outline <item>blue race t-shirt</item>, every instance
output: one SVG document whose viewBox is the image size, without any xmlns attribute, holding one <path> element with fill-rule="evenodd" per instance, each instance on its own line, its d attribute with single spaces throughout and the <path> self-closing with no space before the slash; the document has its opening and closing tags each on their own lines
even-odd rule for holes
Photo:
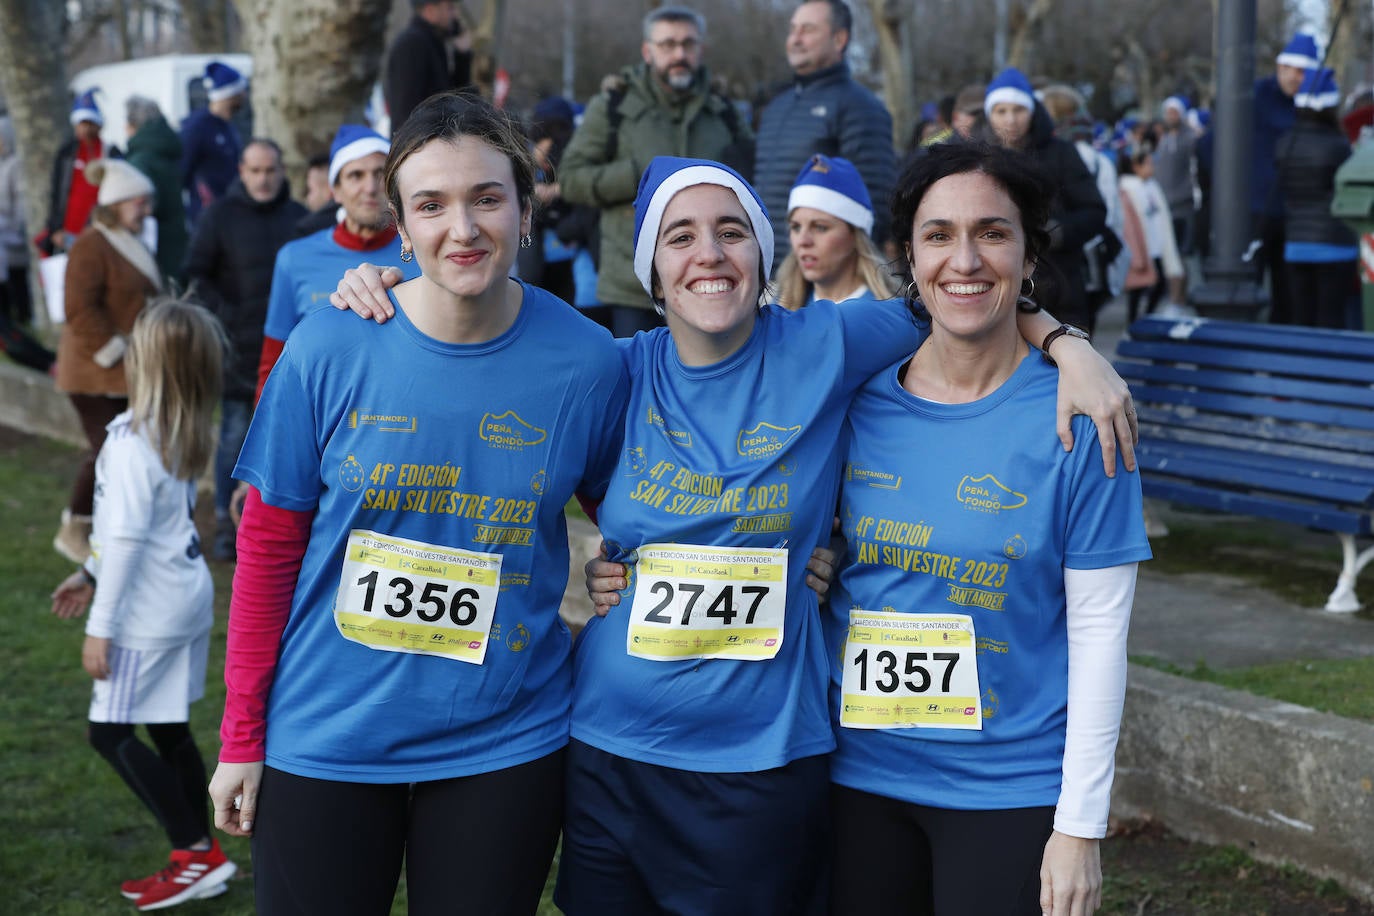
<svg viewBox="0 0 1374 916">
<path fill-rule="evenodd" d="M 500 769 L 533 760 L 565 745 L 568 734 L 571 638 L 558 613 L 570 565 L 563 507 L 576 490 L 599 498 L 617 461 L 627 388 L 622 362 L 608 333 L 547 292 L 523 285 L 523 304 L 512 328 L 488 343 L 448 345 L 421 334 L 398 307 L 395 319 L 380 328 L 349 313 L 324 308 L 307 317 L 291 335 L 263 393 L 234 476 L 256 486 L 269 506 L 316 513 L 280 651 L 267 713 L 266 763 L 278 769 L 312 778 L 389 783 L 441 779 Z M 369 531 L 440 547 L 502 556 L 494 617 L 482 663 L 378 649 L 346 639 L 334 615 L 347 544 L 352 531 Z M 432 638 L 411 610 L 431 599 L 430 594 L 404 594 L 383 575 L 376 585 L 374 615 L 400 613 L 387 637 L 403 641 Z M 445 593 L 436 607 L 455 613 L 466 609 Z"/>
<path fill-rule="evenodd" d="M 844 412 L 858 387 L 877 369 L 915 348 L 921 334 L 901 301 L 823 303 L 792 314 L 774 305 L 761 310 L 750 338 L 739 351 L 717 364 L 693 368 L 682 363 L 665 328 L 621 342 L 632 386 L 621 459 L 598 518 L 605 541 L 629 552 L 649 543 L 788 550 L 784 634 L 775 657 L 754 662 L 729 658 L 654 660 L 629 655 L 627 641 L 636 575 L 617 608 L 589 623 L 576 645 L 572 736 L 579 740 L 625 758 L 665 766 L 711 772 L 759 771 L 834 747 L 826 705 L 826 661 L 815 593 L 804 584 L 805 564 L 815 546 L 827 543 L 836 504 L 839 466 L 836 445 Z"/>
<path fill-rule="evenodd" d="M 935 807 L 982 810 L 1055 805 L 1059 796 L 1066 724 L 1068 652 L 1063 568 L 1100 569 L 1149 559 L 1138 474 L 1119 469 L 1115 479 L 1104 476 L 1095 428 L 1086 416 L 1073 418 L 1074 450 L 1066 454 L 1056 434 L 1057 373 L 1034 348 L 996 392 L 968 404 L 940 404 L 914 397 L 901 388 L 900 365 L 888 368 L 861 389 L 848 415 L 849 440 L 841 500 L 841 521 L 849 548 L 825 619 L 832 676 L 832 707 L 838 723 L 844 646 L 851 610 L 970 615 L 974 625 L 983 722 L 981 731 L 940 728 L 863 729 L 837 726 L 837 749 L 831 760 L 832 781 L 866 792 Z"/>
<path fill-rule="evenodd" d="M 333 240 L 334 226 L 285 244 L 278 253 L 275 261 L 264 329 L 265 336 L 284 341 L 299 321 L 317 308 L 329 306 L 329 297 L 347 270 L 366 260 L 381 268 L 392 267 L 400 269 L 407 281 L 420 275 L 418 263 L 401 261 L 399 240 L 384 248 L 363 252 L 345 248 Z"/>
</svg>

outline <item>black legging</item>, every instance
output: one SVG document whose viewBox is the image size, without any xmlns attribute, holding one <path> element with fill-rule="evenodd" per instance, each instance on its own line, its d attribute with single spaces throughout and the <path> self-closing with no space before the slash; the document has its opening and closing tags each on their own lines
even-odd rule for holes
<svg viewBox="0 0 1374 916">
<path fill-rule="evenodd" d="M 383 916 L 389 914 L 404 857 L 410 915 L 469 914 L 484 916 L 534 916 L 553 857 L 562 820 L 564 750 L 536 760 L 489 773 L 413 784 L 366 784 L 307 778 L 268 767 L 263 771 L 252 843 L 256 910 L 262 916 L 327 913 L 343 916 Z"/>
<path fill-rule="evenodd" d="M 1167 289 L 1167 281 L 1164 271 L 1162 259 L 1157 257 L 1153 259 L 1157 277 L 1155 284 L 1150 287 L 1132 289 L 1128 291 L 1128 327 L 1142 314 L 1140 308 L 1141 302 L 1145 299 L 1146 305 L 1143 314 L 1148 314 L 1154 311 Z"/>
<path fill-rule="evenodd" d="M 187 723 L 149 724 L 145 726 L 156 748 L 156 753 L 136 737 L 133 724 L 91 722 L 89 726 L 89 742 L 110 764 L 134 793 L 153 814 L 166 833 L 173 848 L 186 849 L 209 836 L 206 769 Z"/>
<path fill-rule="evenodd" d="M 1039 916 L 1040 872 L 1044 848 L 1052 833 L 1053 806 L 985 811 L 940 809 L 904 802 L 832 784 L 833 839 L 831 916 L 856 916 L 877 913 L 905 916 L 948 916 L 968 914 L 998 914 L 1002 916 Z"/>
</svg>

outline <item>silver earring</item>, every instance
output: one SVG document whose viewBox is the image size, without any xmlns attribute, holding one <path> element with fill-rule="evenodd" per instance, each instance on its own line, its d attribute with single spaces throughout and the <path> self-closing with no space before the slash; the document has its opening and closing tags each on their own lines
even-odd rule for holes
<svg viewBox="0 0 1374 916">
<path fill-rule="evenodd" d="M 413 249 L 402 247 L 400 258 L 403 262 L 411 262 L 414 258 Z"/>
<path fill-rule="evenodd" d="M 913 305 L 920 307 L 925 307 L 919 293 L 916 289 L 916 282 L 914 279 L 905 287 L 904 294 L 906 299 Z"/>
<path fill-rule="evenodd" d="M 520 247 L 523 249 L 528 249 L 532 247 L 533 241 L 531 233 L 527 233 L 520 238 Z"/>
<path fill-rule="evenodd" d="M 1021 294 L 1021 298 L 1033 299 L 1035 287 L 1033 276 L 1029 277 L 1026 277 L 1022 284 L 1029 284 L 1029 290 L 1024 290 Z"/>
</svg>

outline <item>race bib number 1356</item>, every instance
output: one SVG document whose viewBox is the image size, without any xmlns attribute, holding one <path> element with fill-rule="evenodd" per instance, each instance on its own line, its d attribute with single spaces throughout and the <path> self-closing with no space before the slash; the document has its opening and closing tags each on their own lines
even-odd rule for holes
<svg viewBox="0 0 1374 916">
<path fill-rule="evenodd" d="M 441 656 L 480 665 L 484 659 L 499 592 L 501 557 L 360 530 L 350 532 L 335 607 L 335 624 L 343 637 L 378 650 Z"/>
</svg>

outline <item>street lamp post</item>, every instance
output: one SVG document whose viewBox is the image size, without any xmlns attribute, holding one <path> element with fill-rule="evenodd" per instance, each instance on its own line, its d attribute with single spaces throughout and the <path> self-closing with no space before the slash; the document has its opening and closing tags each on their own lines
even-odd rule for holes
<svg viewBox="0 0 1374 916">
<path fill-rule="evenodd" d="M 1203 264 L 1204 280 L 1193 292 L 1189 302 L 1201 316 L 1252 320 L 1268 303 L 1267 293 L 1259 283 L 1256 267 L 1246 259 L 1254 233 L 1250 215 L 1249 192 L 1251 181 L 1250 147 L 1253 140 L 1254 106 L 1254 54 L 1256 23 L 1256 0 L 1219 0 L 1217 7 L 1217 91 L 1212 176 L 1211 220 L 1213 231 L 1212 256 Z"/>
</svg>

